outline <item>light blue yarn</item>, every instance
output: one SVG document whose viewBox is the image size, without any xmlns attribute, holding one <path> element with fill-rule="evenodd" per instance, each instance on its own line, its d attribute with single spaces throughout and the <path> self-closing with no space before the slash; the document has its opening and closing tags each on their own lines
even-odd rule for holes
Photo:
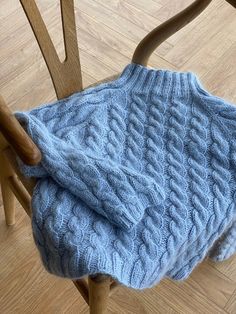
<svg viewBox="0 0 236 314">
<path fill-rule="evenodd" d="M 236 209 L 235 205 L 236 177 L 236 107 L 226 101 L 207 92 L 193 72 L 178 72 L 151 69 L 135 64 L 128 64 L 118 79 L 75 94 L 66 99 L 25 112 L 17 112 L 16 116 L 42 152 L 42 161 L 39 166 L 31 167 L 21 164 L 22 171 L 27 175 L 39 178 L 33 195 L 32 204 L 33 214 L 32 219 L 33 235 L 46 269 L 55 275 L 75 279 L 88 274 L 102 273 L 109 274 L 124 285 L 139 289 L 150 287 L 157 283 L 166 276 L 176 279 L 185 279 L 195 266 L 208 254 L 215 260 L 223 260 L 236 252 Z"/>
</svg>

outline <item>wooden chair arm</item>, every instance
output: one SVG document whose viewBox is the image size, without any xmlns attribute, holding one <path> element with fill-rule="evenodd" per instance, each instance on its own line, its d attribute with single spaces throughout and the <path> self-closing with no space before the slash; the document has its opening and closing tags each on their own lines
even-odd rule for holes
<svg viewBox="0 0 236 314">
<path fill-rule="evenodd" d="M 6 104 L 2 97 L 0 95 L 0 130 L 7 141 L 12 148 L 25 164 L 30 165 L 35 165 L 39 163 L 41 159 L 41 153 L 37 147 L 32 140 L 25 131 Z"/>
<path fill-rule="evenodd" d="M 136 48 L 132 58 L 132 62 L 146 66 L 151 55 L 156 48 L 163 42 L 172 35 L 185 26 L 197 17 L 213 0 L 195 0 L 192 4 L 171 18 L 154 29 L 143 38 Z M 225 0 L 229 3 L 236 9 L 236 0 Z"/>
<path fill-rule="evenodd" d="M 236 8 L 236 0 L 225 0 L 230 4 L 235 8 Z"/>
</svg>

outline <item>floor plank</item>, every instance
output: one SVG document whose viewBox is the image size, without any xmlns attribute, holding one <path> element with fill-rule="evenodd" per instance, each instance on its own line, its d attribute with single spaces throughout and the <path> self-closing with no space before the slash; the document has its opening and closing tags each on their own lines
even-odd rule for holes
<svg viewBox="0 0 236 314">
<path fill-rule="evenodd" d="M 230 314 L 235 314 L 236 312 L 236 289 L 233 295 L 232 293 L 232 295 L 227 304 L 225 307 L 225 310 Z"/>
</svg>

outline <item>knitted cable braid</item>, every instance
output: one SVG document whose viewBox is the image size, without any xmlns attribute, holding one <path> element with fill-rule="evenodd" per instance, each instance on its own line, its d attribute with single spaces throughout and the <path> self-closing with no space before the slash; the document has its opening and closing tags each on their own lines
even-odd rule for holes
<svg viewBox="0 0 236 314">
<path fill-rule="evenodd" d="M 107 273 L 124 285 L 138 289 L 151 287 L 166 276 L 178 280 L 187 278 L 195 266 L 208 255 L 215 260 L 224 260 L 236 252 L 236 110 L 232 104 L 207 92 L 194 73 L 152 69 L 132 63 L 125 67 L 118 79 L 90 88 L 54 103 L 41 106 L 28 112 L 16 112 L 16 116 L 41 151 L 42 159 L 39 165 L 31 167 L 19 162 L 22 171 L 25 175 L 38 178 L 32 198 L 32 224 L 34 239 L 45 267 L 50 273 L 63 277 L 76 279 L 88 274 Z"/>
</svg>

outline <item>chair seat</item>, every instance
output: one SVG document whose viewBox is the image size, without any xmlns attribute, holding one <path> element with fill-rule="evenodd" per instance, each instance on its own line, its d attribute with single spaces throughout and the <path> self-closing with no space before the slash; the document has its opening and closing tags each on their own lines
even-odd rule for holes
<svg viewBox="0 0 236 314">
<path fill-rule="evenodd" d="M 115 80 L 121 75 L 121 73 L 117 73 L 119 74 L 112 75 L 105 78 L 94 83 L 87 86 L 86 89 L 97 86 L 98 85 L 108 82 Z"/>
</svg>

